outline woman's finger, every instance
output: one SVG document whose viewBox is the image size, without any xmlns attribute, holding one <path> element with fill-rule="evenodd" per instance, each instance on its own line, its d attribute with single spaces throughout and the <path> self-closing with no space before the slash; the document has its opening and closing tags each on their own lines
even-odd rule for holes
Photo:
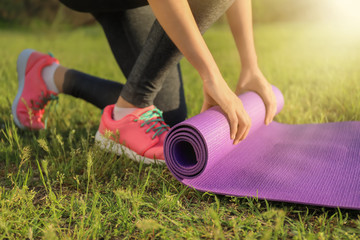
<svg viewBox="0 0 360 240">
<path fill-rule="evenodd" d="M 272 90 L 270 90 L 269 95 L 269 99 L 270 99 L 268 103 L 267 104 L 267 112 L 268 120 L 268 124 L 273 121 L 274 118 L 276 113 L 277 109 L 276 99 L 274 94 Z"/>
<path fill-rule="evenodd" d="M 261 89 L 263 90 L 258 90 L 256 91 L 262 99 L 264 103 L 266 112 L 265 115 L 265 119 L 264 121 L 266 125 L 270 124 L 270 123 L 274 117 L 276 110 L 276 106 L 275 97 L 271 95 L 273 95 L 272 89 Z"/>
<path fill-rule="evenodd" d="M 271 120 L 272 122 L 276 114 L 277 110 L 277 103 L 276 98 L 274 93 L 272 91 L 272 96 L 273 100 L 272 103 L 273 101 L 272 108 L 272 116 Z"/>
<path fill-rule="evenodd" d="M 251 121 L 249 117 L 246 112 L 242 112 L 237 114 L 239 121 L 238 131 L 236 137 L 234 141 L 234 144 L 238 144 L 238 143 L 246 138 L 249 132 L 251 125 Z"/>
<path fill-rule="evenodd" d="M 228 115 L 228 116 L 230 127 L 230 135 L 232 140 L 235 140 L 236 134 L 238 131 L 238 120 L 236 115 L 234 111 L 232 111 L 226 115 Z"/>
<path fill-rule="evenodd" d="M 245 133 L 247 128 L 246 124 L 243 123 L 238 125 L 238 130 L 236 134 L 236 136 L 233 142 L 234 145 L 238 144 L 243 138 L 244 133 Z"/>
<path fill-rule="evenodd" d="M 248 117 L 247 122 L 247 127 L 241 139 L 241 141 L 245 140 L 248 135 L 251 128 L 251 121 L 250 117 Z"/>
</svg>

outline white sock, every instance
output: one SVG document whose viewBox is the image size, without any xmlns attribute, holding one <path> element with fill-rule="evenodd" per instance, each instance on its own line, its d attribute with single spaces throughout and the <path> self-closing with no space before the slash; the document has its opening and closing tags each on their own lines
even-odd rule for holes
<svg viewBox="0 0 360 240">
<path fill-rule="evenodd" d="M 54 77 L 55 72 L 59 65 L 60 64 L 54 63 L 50 65 L 43 68 L 41 74 L 48 89 L 48 90 L 52 91 L 56 93 L 59 93 L 59 91 L 55 84 Z"/>
<path fill-rule="evenodd" d="M 137 109 L 138 108 L 125 108 L 117 107 L 116 104 L 113 110 L 113 118 L 116 122 L 117 121 L 121 119 L 127 115 L 131 113 Z"/>
</svg>

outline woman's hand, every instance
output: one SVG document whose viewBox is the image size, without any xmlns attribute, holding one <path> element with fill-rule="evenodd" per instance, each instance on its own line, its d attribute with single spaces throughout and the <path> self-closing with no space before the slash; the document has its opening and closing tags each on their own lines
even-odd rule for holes
<svg viewBox="0 0 360 240">
<path fill-rule="evenodd" d="M 201 112 L 202 112 L 214 106 L 219 105 L 226 115 L 228 119 L 230 127 L 230 133 L 231 139 L 234 139 L 233 143 L 236 144 L 245 139 L 250 131 L 251 125 L 251 120 L 249 116 L 245 110 L 241 101 L 231 90 L 228 86 L 224 80 L 220 81 L 213 82 L 215 81 L 204 82 L 203 90 L 204 92 L 204 100 Z"/>
<path fill-rule="evenodd" d="M 262 99 L 265 105 L 266 111 L 265 120 L 265 124 L 268 125 L 273 119 L 276 113 L 277 108 L 276 99 L 275 95 L 270 84 L 266 79 L 260 70 L 260 69 L 256 68 L 255 70 L 251 69 L 243 69 L 240 76 L 235 92 L 237 96 L 247 91 L 252 91 L 257 93 Z"/>
<path fill-rule="evenodd" d="M 204 83 L 204 98 L 203 111 L 214 105 L 219 105 L 227 116 L 230 124 L 230 133 L 235 145 L 241 140 L 245 139 L 250 129 L 251 124 L 251 120 L 243 107 L 241 100 L 233 93 L 224 80 L 218 67 L 200 32 L 190 8 L 189 4 L 187 0 L 148 0 L 149 4 L 153 11 L 157 19 L 169 37 L 186 58 L 194 67 L 198 72 Z"/>
</svg>

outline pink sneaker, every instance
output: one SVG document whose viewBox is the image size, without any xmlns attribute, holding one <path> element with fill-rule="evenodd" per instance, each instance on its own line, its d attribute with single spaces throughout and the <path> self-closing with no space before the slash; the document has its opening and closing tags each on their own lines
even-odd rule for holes
<svg viewBox="0 0 360 240">
<path fill-rule="evenodd" d="M 58 60 L 50 56 L 30 49 L 26 49 L 20 53 L 17 62 L 18 83 L 19 81 L 18 91 L 12 105 L 12 112 L 15 124 L 20 128 L 27 129 L 25 128 L 36 130 L 46 127 L 42 121 L 42 117 L 44 113 L 44 108 L 49 100 L 56 99 L 57 95 L 56 93 L 48 90 L 44 81 L 41 75 L 41 72 L 44 67 L 50 65 L 55 62 L 59 64 Z"/>
<path fill-rule="evenodd" d="M 119 155 L 123 154 L 136 161 L 142 161 L 147 164 L 152 163 L 165 163 L 163 151 L 163 146 L 166 134 L 170 127 L 164 123 L 161 111 L 153 106 L 150 106 L 146 108 L 140 108 L 118 121 L 113 120 L 112 116 L 114 105 L 109 105 L 104 109 L 99 128 L 94 139 L 101 145 L 99 146 Z"/>
</svg>

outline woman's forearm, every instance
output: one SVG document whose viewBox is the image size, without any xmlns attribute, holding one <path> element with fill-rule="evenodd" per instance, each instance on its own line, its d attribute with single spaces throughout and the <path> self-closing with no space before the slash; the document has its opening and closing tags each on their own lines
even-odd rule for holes
<svg viewBox="0 0 360 240">
<path fill-rule="evenodd" d="M 198 72 L 204 81 L 210 81 L 220 79 L 221 75 L 213 57 L 208 48 L 197 26 L 187 0 L 148 0 L 149 3 L 157 19 L 164 29 L 170 38 L 182 53 Z"/>
<path fill-rule="evenodd" d="M 253 28 L 252 21 L 252 11 L 251 0 L 236 0 L 233 4 L 228 10 L 226 14 L 228 19 L 229 25 L 233 35 L 240 57 L 242 66 L 248 68 L 257 67 L 257 57 L 254 44 Z"/>
<path fill-rule="evenodd" d="M 149 3 L 157 19 L 173 42 L 199 73 L 204 83 L 203 87 L 204 93 L 204 100 L 202 110 L 203 111 L 215 105 L 219 105 L 229 119 L 230 134 L 232 140 L 233 138 L 235 144 L 244 139 L 248 135 L 251 125 L 251 120 L 244 108 L 241 101 L 231 90 L 226 83 L 221 74 L 219 69 L 198 28 L 187 0 L 148 0 Z M 207 0 L 198 0 L 202 2 Z"/>
</svg>

